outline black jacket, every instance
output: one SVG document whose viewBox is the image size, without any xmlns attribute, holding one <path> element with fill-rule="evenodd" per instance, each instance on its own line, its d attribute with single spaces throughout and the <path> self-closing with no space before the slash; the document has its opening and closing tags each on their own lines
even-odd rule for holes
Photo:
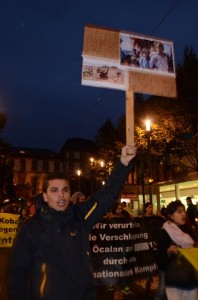
<svg viewBox="0 0 198 300">
<path fill-rule="evenodd" d="M 10 259 L 8 271 L 8 287 L 12 300 L 91 300 L 96 299 L 95 290 L 93 286 L 93 280 L 89 262 L 89 234 L 96 222 L 102 218 L 102 217 L 116 200 L 131 169 L 131 162 L 127 168 L 120 162 L 118 162 L 111 175 L 108 182 L 103 189 L 91 196 L 88 201 L 81 205 L 76 205 L 70 204 L 66 211 L 62 212 L 56 211 L 45 206 L 40 205 L 35 216 L 28 220 L 21 228 L 15 241 Z"/>
<path fill-rule="evenodd" d="M 177 273 L 175 269 L 174 273 L 171 277 L 166 275 L 169 270 L 168 270 L 173 260 L 178 259 L 178 255 L 168 255 L 167 250 L 171 245 L 175 245 L 168 233 L 167 233 L 165 229 L 161 229 L 158 235 L 157 240 L 157 247 L 156 262 L 160 270 L 164 272 L 165 276 L 165 285 L 167 286 L 179 288 L 185 290 L 189 290 L 197 287 L 197 278 L 195 270 L 193 268 L 190 271 L 191 276 L 187 276 L 187 271 L 184 266 L 180 266 L 182 267 L 182 272 L 184 272 L 186 277 L 185 282 L 181 282 L 179 278 L 181 276 L 177 276 Z M 178 227 L 184 232 L 188 234 L 193 238 L 194 238 L 193 232 L 189 228 L 187 225 L 182 225 Z"/>
</svg>

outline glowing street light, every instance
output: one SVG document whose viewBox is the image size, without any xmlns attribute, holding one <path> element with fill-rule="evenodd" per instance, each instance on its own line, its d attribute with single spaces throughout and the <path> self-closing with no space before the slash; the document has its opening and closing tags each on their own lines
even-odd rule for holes
<svg viewBox="0 0 198 300">
<path fill-rule="evenodd" d="M 148 118 L 145 122 L 146 126 L 146 131 L 149 132 L 150 132 L 151 128 L 151 122 Z"/>
<path fill-rule="evenodd" d="M 151 159 L 151 155 L 150 142 L 151 126 L 151 122 L 148 118 L 145 123 L 146 125 L 147 140 L 148 148 L 148 165 L 149 181 L 148 179 L 149 183 L 149 187 L 150 201 L 152 204 L 152 186 L 153 180 L 152 176 Z"/>
<path fill-rule="evenodd" d="M 81 186 L 80 177 L 82 173 L 83 172 L 79 169 L 77 170 L 76 171 L 78 178 L 78 191 L 80 191 Z"/>
<path fill-rule="evenodd" d="M 100 162 L 100 166 L 103 168 L 105 165 L 105 163 L 102 159 Z"/>
<path fill-rule="evenodd" d="M 76 172 L 77 174 L 77 176 L 81 176 L 82 172 L 79 168 Z"/>
<path fill-rule="evenodd" d="M 93 162 L 94 164 L 95 159 L 93 157 L 89 157 L 91 158 L 89 159 L 92 166 Z"/>
</svg>

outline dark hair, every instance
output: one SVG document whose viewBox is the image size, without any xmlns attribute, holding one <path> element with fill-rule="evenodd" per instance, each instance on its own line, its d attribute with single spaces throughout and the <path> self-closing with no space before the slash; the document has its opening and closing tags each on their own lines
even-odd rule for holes
<svg viewBox="0 0 198 300">
<path fill-rule="evenodd" d="M 47 192 L 47 190 L 49 183 L 50 180 L 59 179 L 63 179 L 69 182 L 69 178 L 67 177 L 65 173 L 59 172 L 56 172 L 48 174 L 44 182 L 43 187 L 43 191 L 46 192 Z"/>
<path fill-rule="evenodd" d="M 120 202 L 117 202 L 113 203 L 113 204 L 111 208 L 111 212 L 114 214 L 116 214 L 116 211 L 119 205 L 121 206 L 121 203 Z"/>
<path fill-rule="evenodd" d="M 192 199 L 189 195 L 186 199 L 186 200 L 191 202 L 192 204 Z"/>
<path fill-rule="evenodd" d="M 172 202 L 168 204 L 168 205 L 166 209 L 166 214 L 167 214 L 169 219 L 170 219 L 169 216 L 170 215 L 171 215 L 179 208 L 177 207 L 181 207 L 185 208 L 184 204 L 179 200 L 176 200 Z"/>
<path fill-rule="evenodd" d="M 150 205 L 153 206 L 151 202 L 146 202 L 144 206 L 144 212 L 146 212 L 146 210 Z"/>
</svg>

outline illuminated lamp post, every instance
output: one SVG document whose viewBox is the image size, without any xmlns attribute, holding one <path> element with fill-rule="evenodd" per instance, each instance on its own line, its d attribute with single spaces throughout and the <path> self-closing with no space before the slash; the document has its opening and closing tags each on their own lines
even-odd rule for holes
<svg viewBox="0 0 198 300">
<path fill-rule="evenodd" d="M 153 181 L 152 174 L 151 157 L 150 139 L 151 131 L 151 122 L 148 118 L 145 123 L 146 123 L 146 135 L 147 139 L 148 153 L 148 174 L 149 180 L 148 178 L 149 186 L 149 193 L 150 201 L 152 204 L 152 185 Z"/>
<path fill-rule="evenodd" d="M 102 169 L 105 165 L 105 162 L 103 160 L 100 160 L 99 164 L 100 162 L 100 166 Z"/>
<path fill-rule="evenodd" d="M 82 173 L 82 172 L 79 168 L 76 172 L 78 177 L 78 191 L 80 191 L 81 186 L 80 177 Z"/>
<path fill-rule="evenodd" d="M 89 158 L 90 164 L 90 172 L 91 188 L 91 193 L 92 195 L 95 189 L 95 159 L 92 157 Z"/>
</svg>

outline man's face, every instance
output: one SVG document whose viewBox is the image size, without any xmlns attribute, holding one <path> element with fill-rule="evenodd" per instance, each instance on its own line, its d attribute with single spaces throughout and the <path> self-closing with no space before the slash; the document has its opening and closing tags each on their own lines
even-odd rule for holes
<svg viewBox="0 0 198 300">
<path fill-rule="evenodd" d="M 43 195 L 44 201 L 48 203 L 48 206 L 58 211 L 62 211 L 66 210 L 69 204 L 70 200 L 70 190 L 68 181 L 64 179 L 54 179 L 48 181 L 48 186 L 46 194 L 44 191 Z"/>
</svg>

